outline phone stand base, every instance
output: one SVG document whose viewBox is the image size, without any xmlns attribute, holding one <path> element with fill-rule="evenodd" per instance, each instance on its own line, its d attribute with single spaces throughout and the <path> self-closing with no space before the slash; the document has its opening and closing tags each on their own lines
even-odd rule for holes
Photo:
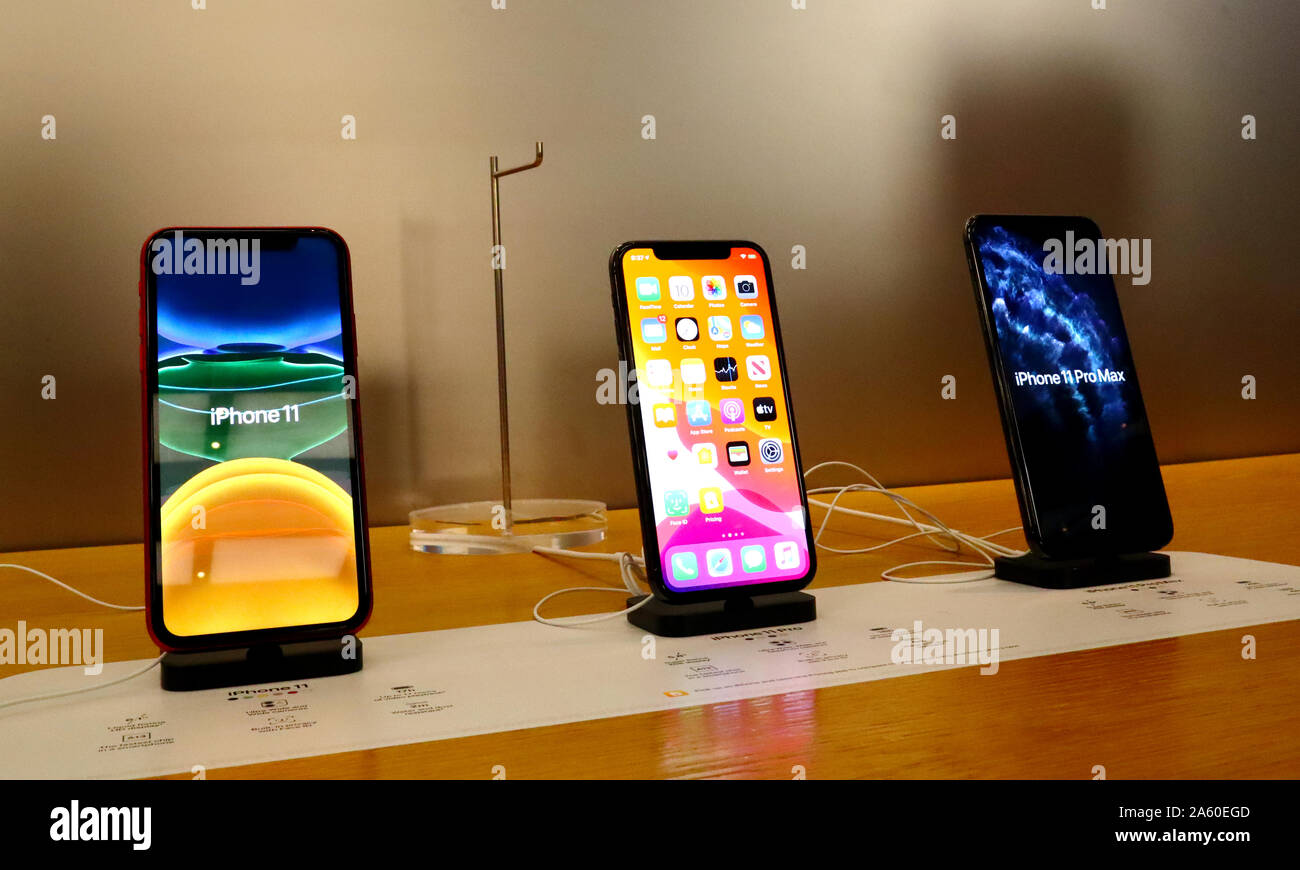
<svg viewBox="0 0 1300 870">
<path fill-rule="evenodd" d="M 166 652 L 161 660 L 161 686 L 166 691 L 187 691 L 326 677 L 361 671 L 363 660 L 362 641 L 353 637 L 345 658 L 342 638 L 327 639 L 221 650 L 190 652 Z"/>
<path fill-rule="evenodd" d="M 1170 577 L 1171 570 L 1169 557 L 1161 553 L 1144 552 L 1088 559 L 1049 559 L 1030 553 L 1014 558 L 1000 557 L 995 559 L 995 576 L 1004 580 L 1051 589 L 1069 589 Z"/>
<path fill-rule="evenodd" d="M 628 622 L 660 637 L 683 637 L 739 631 L 812 621 L 816 619 L 816 600 L 813 595 L 802 592 L 789 592 L 685 604 L 672 604 L 653 596 L 633 596 L 626 601 L 629 608 L 649 598 L 648 602 L 627 614 Z"/>
</svg>

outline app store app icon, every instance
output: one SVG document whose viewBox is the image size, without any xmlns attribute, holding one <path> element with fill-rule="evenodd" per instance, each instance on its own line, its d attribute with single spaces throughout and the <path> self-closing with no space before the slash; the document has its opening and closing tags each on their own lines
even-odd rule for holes
<svg viewBox="0 0 1300 870">
<path fill-rule="evenodd" d="M 686 402 L 686 411 L 688 424 L 692 426 L 707 426 L 711 424 L 711 406 L 707 400 L 691 400 Z"/>
</svg>

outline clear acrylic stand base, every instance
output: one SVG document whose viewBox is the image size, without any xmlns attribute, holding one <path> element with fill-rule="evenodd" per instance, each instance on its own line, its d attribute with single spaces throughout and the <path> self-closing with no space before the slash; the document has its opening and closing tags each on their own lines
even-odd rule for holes
<svg viewBox="0 0 1300 870">
<path fill-rule="evenodd" d="M 504 524 L 500 501 L 481 501 L 424 508 L 409 513 L 410 547 L 418 552 L 463 555 L 482 555 L 527 552 L 538 546 L 570 548 L 594 544 L 604 540 L 606 528 L 605 502 L 575 499 L 517 499 L 512 502 L 513 525 L 510 531 L 496 527 Z"/>
</svg>

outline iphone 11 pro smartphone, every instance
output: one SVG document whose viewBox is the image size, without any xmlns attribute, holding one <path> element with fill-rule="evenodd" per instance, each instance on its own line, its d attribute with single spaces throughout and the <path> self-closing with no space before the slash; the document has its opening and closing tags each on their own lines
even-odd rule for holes
<svg viewBox="0 0 1300 870">
<path fill-rule="evenodd" d="M 370 616 L 371 594 L 349 256 L 343 239 L 326 229 L 172 228 L 156 232 L 143 245 L 141 266 L 141 362 L 143 395 L 147 621 L 156 643 L 168 650 L 214 649 L 343 636 L 358 631 Z"/>
<path fill-rule="evenodd" d="M 816 564 L 770 269 L 763 249 L 747 241 L 626 242 L 612 253 L 610 264 L 613 305 L 621 357 L 636 374 L 627 406 L 647 575 L 658 597 L 677 603 L 798 590 L 813 580 Z"/>
<path fill-rule="evenodd" d="M 1094 223 L 1079 217 L 977 215 L 966 223 L 965 245 L 1026 536 L 1033 552 L 1052 559 L 1085 558 L 1156 550 L 1168 544 L 1174 531 L 1162 478 L 1110 267 L 1100 268 L 1109 246 Z M 1119 259 L 1114 243 L 1109 244 L 1111 259 Z"/>
</svg>

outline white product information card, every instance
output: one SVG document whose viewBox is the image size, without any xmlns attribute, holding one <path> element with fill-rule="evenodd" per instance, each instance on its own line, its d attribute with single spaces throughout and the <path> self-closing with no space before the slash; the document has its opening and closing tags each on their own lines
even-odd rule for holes
<svg viewBox="0 0 1300 870">
<path fill-rule="evenodd" d="M 157 671 L 100 691 L 0 709 L 0 778 L 108 778 L 149 776 L 405 744 L 700 705 L 929 672 L 946 666 L 991 669 L 1008 660 L 1300 619 L 1300 567 L 1176 551 L 1171 578 L 1058 592 L 992 579 L 933 585 L 876 582 L 815 590 L 819 617 L 814 623 L 683 639 L 653 638 L 620 619 L 569 629 L 528 622 L 364 638 L 364 669 L 358 674 L 247 688 L 171 693 L 160 690 Z M 108 664 L 98 676 L 86 676 L 81 667 L 54 668 L 0 679 L 0 702 L 112 680 L 147 664 L 143 660 Z"/>
</svg>

